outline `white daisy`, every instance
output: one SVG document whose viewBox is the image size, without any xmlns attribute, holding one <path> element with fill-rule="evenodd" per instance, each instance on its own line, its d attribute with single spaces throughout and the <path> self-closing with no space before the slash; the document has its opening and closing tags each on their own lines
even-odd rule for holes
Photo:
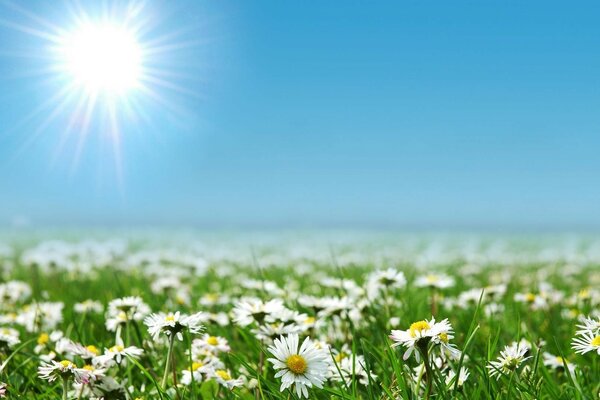
<svg viewBox="0 0 600 400">
<path fill-rule="evenodd" d="M 164 333 L 168 336 L 174 335 L 181 341 L 183 338 L 182 331 L 186 330 L 193 334 L 200 333 L 204 328 L 201 322 L 204 318 L 203 313 L 198 313 L 190 315 L 182 314 L 178 311 L 174 313 L 158 313 L 149 315 L 144 321 L 144 324 L 148 326 L 148 331 L 155 341 L 159 338 L 160 333 Z"/>
<path fill-rule="evenodd" d="M 140 297 L 134 296 L 127 297 L 115 299 L 109 303 L 106 318 L 106 326 L 108 330 L 115 331 L 118 326 L 126 323 L 132 320 L 137 321 L 143 320 L 150 312 L 150 308 Z"/>
<path fill-rule="evenodd" d="M 517 370 L 522 364 L 525 361 L 531 357 L 525 355 L 529 350 L 526 346 L 511 345 L 505 346 L 504 350 L 500 352 L 500 355 L 496 361 L 490 361 L 487 367 L 489 370 L 489 376 L 495 376 L 498 380 L 503 374 L 507 374 Z"/>
<path fill-rule="evenodd" d="M 280 311 L 284 308 L 282 300 L 278 299 L 274 299 L 267 302 L 266 303 L 259 299 L 247 298 L 238 302 L 233 310 L 234 320 L 239 326 L 247 326 L 255 322 L 261 324 L 269 314 L 276 313 Z"/>
<path fill-rule="evenodd" d="M 437 273 L 430 273 L 426 275 L 418 277 L 415 282 L 415 286 L 420 287 L 424 287 L 437 288 L 441 289 L 448 288 L 454 286 L 455 282 L 453 278 L 445 274 Z"/>
<path fill-rule="evenodd" d="M 100 313 L 103 311 L 103 307 L 102 303 L 94 300 L 89 299 L 79 303 L 74 304 L 74 311 L 81 314 L 90 313 Z"/>
<path fill-rule="evenodd" d="M 134 346 L 130 346 L 126 347 L 122 344 L 118 344 L 106 349 L 103 355 L 94 358 L 93 361 L 95 365 L 110 366 L 115 363 L 120 364 L 125 358 L 130 357 L 135 359 L 139 358 L 143 354 L 143 350 Z"/>
<path fill-rule="evenodd" d="M 223 369 L 218 369 L 211 373 L 210 377 L 216 380 L 220 384 L 228 389 L 232 389 L 236 387 L 242 386 L 244 382 L 243 379 L 239 378 L 235 379 L 231 377 L 230 371 Z"/>
<path fill-rule="evenodd" d="M 4 327 L 0 329 L 0 348 L 4 347 L 5 348 L 11 348 L 15 346 L 20 343 L 19 332 L 12 328 L 8 328 Z"/>
<path fill-rule="evenodd" d="M 183 371 L 182 372 L 182 376 L 181 383 L 185 385 L 189 385 L 193 382 L 191 381 L 200 382 L 203 380 L 205 376 L 212 374 L 215 370 L 224 368 L 224 364 L 216 358 L 207 358 L 209 359 L 194 361 L 191 366 L 191 367 Z"/>
<path fill-rule="evenodd" d="M 193 340 L 192 346 L 196 346 L 205 350 L 207 350 L 213 353 L 225 352 L 229 352 L 231 349 L 228 342 L 225 338 L 216 336 L 212 336 L 208 334 L 204 334 L 201 338 Z"/>
<path fill-rule="evenodd" d="M 442 345 L 446 349 L 455 355 L 458 350 L 449 344 L 449 339 L 451 339 L 453 330 L 447 318 L 437 323 L 433 317 L 430 321 L 424 320 L 415 322 L 410 325 L 409 329 L 405 330 L 392 330 L 390 337 L 394 342 L 391 347 L 396 347 L 402 345 L 407 349 L 402 359 L 406 360 L 414 353 L 418 362 L 420 359 L 419 352 L 414 352 L 414 348 L 425 347 L 431 342 Z"/>
<path fill-rule="evenodd" d="M 574 338 L 571 345 L 575 352 L 579 354 L 585 354 L 589 352 L 595 352 L 600 356 L 600 333 L 594 333 L 590 331 L 584 331 Z"/>
<path fill-rule="evenodd" d="M 53 360 L 47 363 L 43 362 L 38 369 L 38 376 L 43 379 L 48 380 L 50 383 L 58 378 L 67 379 L 73 377 L 77 381 L 81 381 L 81 378 L 86 374 L 85 370 L 79 368 L 72 362 L 68 360 L 64 360 L 59 362 Z"/>
<path fill-rule="evenodd" d="M 299 341 L 297 334 L 291 334 L 286 337 L 282 337 L 275 339 L 274 344 L 268 348 L 270 352 L 275 358 L 268 359 L 277 371 L 275 378 L 282 377 L 282 383 L 280 389 L 282 391 L 294 385 L 298 396 L 308 398 L 308 388 L 315 386 L 322 389 L 328 370 L 328 354 L 322 349 L 318 349 L 312 341 L 307 337 L 298 349 Z"/>
<path fill-rule="evenodd" d="M 550 368 L 554 370 L 564 370 L 565 364 L 570 373 L 575 373 L 575 365 L 570 362 L 564 358 L 560 356 L 556 356 L 550 353 L 544 351 L 543 356 L 543 362 L 545 366 Z"/>
<path fill-rule="evenodd" d="M 406 284 L 406 280 L 404 273 L 393 268 L 387 268 L 389 269 L 374 272 L 370 274 L 367 280 L 367 294 L 370 299 L 375 299 L 380 295 L 382 290 L 387 289 L 394 289 L 403 288 Z"/>
<path fill-rule="evenodd" d="M 468 378 L 470 374 L 466 367 L 461 367 L 460 372 L 457 376 L 454 370 L 450 369 L 445 379 L 445 383 L 448 388 L 452 389 L 457 383 L 458 388 L 462 387 L 464 383 Z M 458 382 L 455 381 L 458 380 Z"/>
</svg>

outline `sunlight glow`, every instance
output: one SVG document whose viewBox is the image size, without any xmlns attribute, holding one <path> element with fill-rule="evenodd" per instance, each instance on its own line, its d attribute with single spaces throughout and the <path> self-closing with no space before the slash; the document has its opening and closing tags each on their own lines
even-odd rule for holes
<svg viewBox="0 0 600 400">
<path fill-rule="evenodd" d="M 71 172 L 76 173 L 81 160 L 89 165 L 89 159 L 99 160 L 99 171 L 113 170 L 120 185 L 123 180 L 123 147 L 132 143 L 143 143 L 150 135 L 162 135 L 156 124 L 163 118 L 178 122 L 183 112 L 181 100 L 199 94 L 182 83 L 190 77 L 180 72 L 188 67 L 181 63 L 182 56 L 202 42 L 194 38 L 204 36 L 193 33 L 199 28 L 177 25 L 174 29 L 164 22 L 157 5 L 150 6 L 146 0 L 112 0 L 82 3 L 64 0 L 62 13 L 59 18 L 49 18 L 35 13 L 25 6 L 9 0 L 4 5 L 13 13 L 12 18 L 0 19 L 0 26 L 4 26 L 26 35 L 28 50 L 25 54 L 41 91 L 39 95 L 43 100 L 19 125 L 19 130 L 26 132 L 19 153 L 23 153 L 47 131 L 56 134 L 56 148 L 51 160 L 53 164 L 65 164 L 65 156 L 72 158 Z M 111 157 L 115 164 L 110 168 L 104 157 Z"/>
<path fill-rule="evenodd" d="M 75 82 L 89 92 L 94 93 L 104 92 L 112 94 L 122 94 L 138 85 L 140 76 L 142 53 L 139 45 L 133 33 L 119 26 L 107 25 L 93 25 L 89 24 L 67 35 L 59 48 L 65 62 L 64 67 L 67 73 L 71 75 Z"/>
</svg>

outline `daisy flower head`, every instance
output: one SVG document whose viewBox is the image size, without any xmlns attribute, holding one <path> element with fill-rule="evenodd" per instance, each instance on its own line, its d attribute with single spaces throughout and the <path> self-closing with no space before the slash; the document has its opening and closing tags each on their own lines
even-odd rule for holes
<svg viewBox="0 0 600 400">
<path fill-rule="evenodd" d="M 73 356 L 77 356 L 81 358 L 86 361 L 92 360 L 94 358 L 100 355 L 100 350 L 96 346 L 92 345 L 85 346 L 79 343 L 74 342 L 68 339 L 61 340 L 63 344 L 61 345 L 63 352 L 67 353 Z M 57 344 L 57 352 L 59 346 Z"/>
<path fill-rule="evenodd" d="M 497 380 L 503 375 L 516 371 L 525 361 L 531 357 L 526 355 L 529 350 L 526 346 L 508 345 L 500 353 L 500 355 L 496 361 L 490 361 L 487 367 L 489 370 L 490 377 L 496 376 Z"/>
<path fill-rule="evenodd" d="M 190 368 L 182 371 L 182 376 L 180 382 L 186 386 L 191 385 L 192 382 L 202 382 L 204 379 L 203 372 L 204 365 L 199 362 L 193 362 Z"/>
<path fill-rule="evenodd" d="M 454 286 L 455 282 L 454 278 L 446 274 L 440 273 L 430 273 L 423 276 L 418 277 L 415 282 L 415 286 L 420 287 L 425 287 L 441 289 L 449 288 Z"/>
<path fill-rule="evenodd" d="M 79 368 L 72 362 L 68 360 L 63 360 L 59 362 L 53 360 L 49 362 L 43 362 L 38 368 L 38 376 L 43 379 L 52 382 L 58 378 L 66 379 L 73 378 L 77 381 L 81 381 L 81 378 L 86 374 L 85 370 Z"/>
<path fill-rule="evenodd" d="M 81 383 L 88 383 L 97 381 L 102 378 L 105 377 L 106 369 L 101 367 L 90 364 L 85 364 L 81 369 L 82 374 L 81 375 Z"/>
<path fill-rule="evenodd" d="M 193 334 L 201 333 L 204 328 L 202 324 L 204 317 L 203 313 L 198 313 L 190 315 L 183 314 L 178 311 L 174 313 L 157 313 L 149 315 L 144 321 L 144 324 L 148 326 L 148 331 L 155 341 L 158 339 L 160 334 L 163 333 L 169 336 L 175 336 L 181 341 L 183 338 L 182 332 L 187 331 Z"/>
<path fill-rule="evenodd" d="M 430 342 L 444 347 L 452 351 L 458 351 L 449 345 L 449 341 L 452 337 L 453 329 L 447 318 L 437 323 L 433 317 L 431 320 L 423 320 L 412 323 L 407 330 L 392 330 L 390 336 L 393 342 L 392 347 L 396 347 L 401 345 L 407 348 L 403 358 L 405 360 L 409 358 L 416 348 L 420 350 L 426 349 Z M 415 352 L 415 356 L 418 362 L 420 357 L 418 352 Z"/>
<path fill-rule="evenodd" d="M 525 293 L 517 293 L 513 296 L 515 302 L 523 303 L 533 310 L 542 310 L 548 308 L 548 303 L 545 297 L 539 294 L 537 294 L 530 292 Z"/>
<path fill-rule="evenodd" d="M 232 389 L 236 387 L 242 386 L 244 382 L 243 379 L 239 378 L 235 379 L 231 377 L 230 371 L 225 369 L 218 369 L 213 371 L 210 375 L 210 377 L 216 380 L 220 384 L 228 389 Z"/>
<path fill-rule="evenodd" d="M 303 331 L 302 327 L 295 323 L 287 324 L 283 322 L 279 322 L 275 323 L 266 323 L 261 325 L 257 328 L 250 330 L 255 336 L 258 339 L 269 344 L 273 343 L 273 340 L 281 336 L 286 335 L 293 333 L 299 334 Z"/>
<path fill-rule="evenodd" d="M 104 310 L 103 304 L 95 300 L 88 299 L 82 302 L 74 304 L 74 311 L 79 314 L 96 313 L 100 313 Z"/>
<path fill-rule="evenodd" d="M 3 305 L 8 304 L 12 305 L 18 302 L 21 302 L 26 300 L 30 297 L 32 292 L 31 287 L 27 283 L 20 281 L 9 281 L 0 285 L 0 300 L 2 301 Z"/>
<path fill-rule="evenodd" d="M 214 371 L 225 368 L 224 364 L 217 358 L 206 358 L 201 360 L 199 359 L 193 362 L 191 366 L 187 369 L 182 372 L 182 376 L 181 383 L 185 385 L 190 385 L 194 381 L 199 382 L 203 380 L 205 376 L 208 377 L 215 373 Z"/>
<path fill-rule="evenodd" d="M 93 363 L 96 365 L 107 366 L 107 367 L 115 364 L 121 364 L 122 361 L 128 357 L 132 358 L 137 359 L 143 354 L 143 349 L 133 346 L 124 347 L 123 343 L 119 343 L 109 348 L 106 348 L 104 354 L 93 359 Z"/>
<path fill-rule="evenodd" d="M 267 302 L 266 303 L 259 299 L 253 298 L 247 298 L 239 301 L 233 310 L 234 320 L 239 326 L 247 326 L 255 322 L 259 324 L 263 323 L 266 317 L 272 314 L 279 313 L 284 308 L 283 301 L 279 299 L 274 299 Z"/>
<path fill-rule="evenodd" d="M 63 320 L 62 311 L 65 304 L 61 302 L 41 302 L 34 305 L 28 305 L 24 306 L 17 318 L 15 322 L 25 327 L 28 332 L 35 332 L 40 330 L 52 330 Z"/>
<path fill-rule="evenodd" d="M 547 352 L 543 352 L 543 363 L 545 366 L 554 370 L 561 371 L 565 369 L 565 364 L 570 373 L 575 373 L 575 365 L 567 360 L 561 356 L 556 356 Z"/>
<path fill-rule="evenodd" d="M 445 379 L 445 383 L 448 388 L 454 388 L 455 384 L 460 389 L 468 378 L 470 374 L 466 367 L 461 367 L 460 372 L 458 376 L 454 370 L 450 369 Z"/>
<path fill-rule="evenodd" d="M 0 328 L 0 349 L 7 349 L 12 348 L 20 343 L 19 335 L 18 331 L 12 328 L 2 327 L 4 328 Z"/>
<path fill-rule="evenodd" d="M 280 392 L 294 385 L 297 396 L 309 398 L 308 389 L 314 386 L 322 388 L 328 372 L 328 355 L 325 350 L 317 348 L 308 336 L 299 347 L 299 339 L 297 334 L 289 334 L 288 336 L 275 339 L 274 344 L 268 347 L 269 352 L 275 357 L 268 359 L 277 371 L 275 378 L 281 378 L 281 382 Z"/>
<path fill-rule="evenodd" d="M 450 340 L 454 338 L 454 331 L 448 319 L 445 319 L 436 324 L 436 334 L 432 339 L 433 343 L 439 344 L 443 351 L 447 354 L 453 359 L 456 360 L 460 358 L 461 352 L 454 346 L 456 345 L 450 343 Z"/>
<path fill-rule="evenodd" d="M 141 297 L 135 296 L 130 296 L 126 297 L 120 298 L 111 301 L 108 306 L 108 316 L 115 316 L 123 312 L 128 320 L 133 320 L 140 321 L 147 315 L 150 313 L 150 307 L 143 301 Z"/>
<path fill-rule="evenodd" d="M 373 298 L 379 294 L 383 289 L 396 289 L 403 288 L 406 284 L 406 280 L 404 273 L 393 268 L 389 268 L 386 270 L 382 270 L 371 273 L 367 280 L 367 292 L 370 298 Z"/>
<path fill-rule="evenodd" d="M 571 346 L 577 354 L 585 354 L 589 352 L 594 352 L 600 355 L 600 332 L 586 331 L 581 331 L 573 340 Z"/>
<path fill-rule="evenodd" d="M 231 348 L 230 347 L 227 340 L 225 338 L 216 336 L 212 336 L 208 334 L 204 334 L 201 338 L 193 340 L 192 346 L 196 346 L 204 350 L 206 350 L 214 354 L 221 352 L 229 352 Z"/>
</svg>

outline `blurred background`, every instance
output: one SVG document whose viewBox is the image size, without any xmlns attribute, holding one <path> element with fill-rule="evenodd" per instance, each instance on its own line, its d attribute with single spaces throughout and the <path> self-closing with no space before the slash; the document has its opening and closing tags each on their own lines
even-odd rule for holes
<svg viewBox="0 0 600 400">
<path fill-rule="evenodd" d="M 131 2 L 0 2 L 0 225 L 3 229 L 92 227 L 102 229 L 141 227 L 215 229 L 274 229 L 475 230 L 566 232 L 595 232 L 600 226 L 600 112 L 600 67 L 598 3 L 584 2 L 575 7 L 549 1 L 457 2 L 250 2 L 230 1 Z M 84 33 L 106 25 L 130 34 L 137 55 L 133 83 L 117 89 L 104 87 L 108 77 L 122 84 L 130 51 L 114 54 L 115 45 L 103 41 L 109 34 Z"/>
</svg>

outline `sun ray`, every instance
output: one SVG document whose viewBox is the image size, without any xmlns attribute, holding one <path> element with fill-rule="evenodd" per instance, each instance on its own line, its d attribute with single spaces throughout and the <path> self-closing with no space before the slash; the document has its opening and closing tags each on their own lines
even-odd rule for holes
<svg viewBox="0 0 600 400">
<path fill-rule="evenodd" d="M 77 139 L 77 144 L 75 152 L 74 161 L 74 167 L 78 166 L 83 149 L 87 138 L 92 117 L 96 103 L 97 99 L 97 93 L 92 93 L 87 99 L 87 105 L 85 113 L 83 117 L 82 126 Z"/>
<path fill-rule="evenodd" d="M 42 17 L 21 4 L 11 2 L 0 4 L 15 13 L 15 18 L 0 18 L 0 25 L 30 37 L 40 51 L 3 49 L 1 53 L 27 60 L 34 60 L 30 65 L 17 71 L 15 77 L 41 81 L 48 88 L 57 90 L 45 99 L 21 122 L 12 129 L 27 131 L 17 156 L 37 142 L 42 133 L 52 129 L 57 137 L 57 144 L 51 156 L 51 164 L 55 165 L 67 156 L 72 157 L 71 170 L 76 172 L 87 151 L 88 143 L 97 143 L 101 149 L 107 144 L 115 160 L 115 169 L 119 183 L 123 184 L 123 133 L 138 132 L 144 136 L 162 134 L 154 131 L 157 110 L 182 119 L 183 114 L 178 102 L 172 101 L 179 96 L 202 98 L 201 94 L 185 85 L 185 80 L 198 78 L 176 72 L 181 67 L 170 54 L 196 46 L 206 40 L 194 38 L 194 29 L 184 25 L 169 31 L 162 29 L 156 12 L 149 12 L 148 1 L 104 1 L 100 3 L 86 3 L 74 0 L 63 3 L 65 20 L 61 21 Z M 31 130 L 29 125 L 39 120 Z"/>
<path fill-rule="evenodd" d="M 38 15 L 10 1 L 5 3 L 7 7 L 8 7 L 16 11 L 37 23 L 42 25 L 54 32 L 60 33 L 64 30 L 58 25 L 54 24 L 46 19 L 41 17 Z"/>
<path fill-rule="evenodd" d="M 12 22 L 13 21 L 8 21 L 4 19 L 0 19 L 0 25 L 14 29 L 21 32 L 52 42 L 59 40 L 60 36 L 58 34 L 54 34 L 28 26 Z"/>
<path fill-rule="evenodd" d="M 188 95 L 192 97 L 202 98 L 201 94 L 195 91 L 189 89 L 180 85 L 175 84 L 169 81 L 152 76 L 148 74 L 141 77 L 141 82 L 154 84 L 154 85 L 169 89 L 180 93 Z"/>
</svg>

